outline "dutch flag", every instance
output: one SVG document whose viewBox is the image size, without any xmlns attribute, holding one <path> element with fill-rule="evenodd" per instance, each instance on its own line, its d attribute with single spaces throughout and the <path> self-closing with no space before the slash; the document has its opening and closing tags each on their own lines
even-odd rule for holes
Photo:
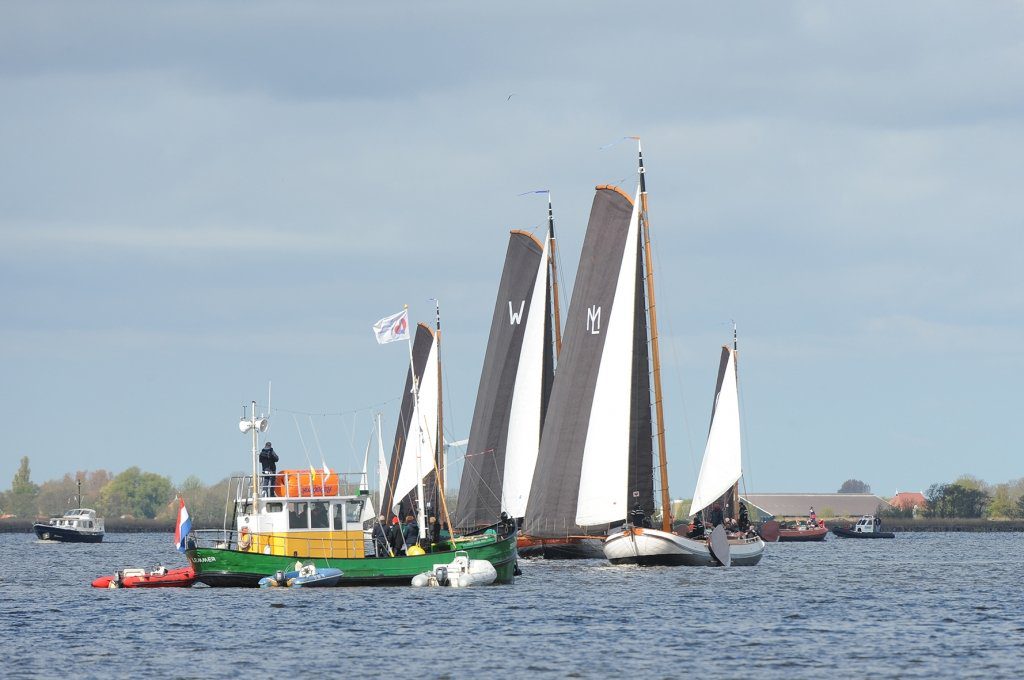
<svg viewBox="0 0 1024 680">
<path fill-rule="evenodd" d="M 191 520 L 183 500 L 179 496 L 179 508 L 175 534 L 175 544 L 178 551 L 184 553 L 186 550 L 186 539 L 192 528 Z"/>
</svg>

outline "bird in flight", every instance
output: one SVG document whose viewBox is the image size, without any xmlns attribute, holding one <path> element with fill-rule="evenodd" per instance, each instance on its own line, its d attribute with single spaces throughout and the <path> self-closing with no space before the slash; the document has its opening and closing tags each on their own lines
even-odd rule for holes
<svg viewBox="0 0 1024 680">
<path fill-rule="evenodd" d="M 514 93 L 510 93 L 507 98 L 506 101 L 509 101 L 516 93 L 512 92 Z"/>
</svg>

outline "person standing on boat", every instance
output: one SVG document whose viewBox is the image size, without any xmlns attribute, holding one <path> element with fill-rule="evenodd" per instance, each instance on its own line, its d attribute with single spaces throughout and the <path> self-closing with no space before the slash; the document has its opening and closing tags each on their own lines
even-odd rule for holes
<svg viewBox="0 0 1024 680">
<path fill-rule="evenodd" d="M 385 515 L 378 516 L 378 520 L 374 525 L 372 532 L 372 537 L 374 548 L 374 553 L 376 557 L 387 557 L 389 554 L 389 543 L 385 528 Z"/>
<path fill-rule="evenodd" d="M 809 512 L 809 523 L 812 527 L 816 527 L 818 523 L 815 511 L 812 505 Z"/>
<path fill-rule="evenodd" d="M 388 537 L 391 547 L 393 555 L 396 556 L 404 555 L 406 547 L 404 536 L 399 518 L 396 516 L 392 518 L 392 523 L 388 533 Z"/>
<path fill-rule="evenodd" d="M 740 531 L 745 532 L 749 530 L 750 526 L 749 514 L 745 503 L 741 501 L 739 504 L 739 513 L 738 526 Z"/>
<path fill-rule="evenodd" d="M 720 504 L 716 502 L 712 507 L 710 518 L 712 528 L 724 524 L 724 516 L 722 508 Z"/>
<path fill-rule="evenodd" d="M 279 458 L 274 450 L 270 441 L 267 441 L 264 446 L 259 455 L 259 461 L 262 467 L 264 496 L 269 497 L 275 495 L 274 480 L 276 473 L 276 464 Z"/>
<path fill-rule="evenodd" d="M 416 545 L 419 541 L 419 528 L 413 515 L 408 515 L 405 520 L 404 537 L 405 545 L 408 546 Z"/>
</svg>

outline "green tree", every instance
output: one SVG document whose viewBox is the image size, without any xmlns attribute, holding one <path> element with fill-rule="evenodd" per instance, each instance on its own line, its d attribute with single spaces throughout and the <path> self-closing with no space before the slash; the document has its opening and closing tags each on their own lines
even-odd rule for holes
<svg viewBox="0 0 1024 680">
<path fill-rule="evenodd" d="M 985 490 L 964 487 L 957 483 L 933 484 L 925 494 L 928 504 L 927 515 L 931 517 L 950 518 L 976 518 L 982 516 L 991 501 L 991 497 Z"/>
<path fill-rule="evenodd" d="M 104 488 L 101 494 L 101 503 L 104 510 L 108 515 L 119 516 L 130 516 L 138 518 L 155 518 L 174 499 L 174 488 L 169 478 L 152 473 L 144 473 L 137 467 L 132 467 L 119 474 Z"/>
<path fill-rule="evenodd" d="M 31 474 L 28 456 L 22 456 L 19 468 L 13 477 L 11 489 L 5 496 L 6 511 L 19 517 L 32 517 L 36 516 L 35 500 L 40 488 L 31 481 Z"/>
<path fill-rule="evenodd" d="M 1016 509 L 1016 505 L 1011 497 L 1009 484 L 997 484 L 993 489 L 991 502 L 986 510 L 986 516 L 993 518 L 1005 518 L 1014 516 Z"/>
<path fill-rule="evenodd" d="M 211 486 L 205 486 L 197 476 L 190 476 L 184 480 L 178 488 L 178 493 L 184 500 L 195 528 L 211 528 L 223 526 L 224 522 L 226 509 L 230 512 L 229 504 L 227 500 L 230 483 L 230 476 Z"/>
<path fill-rule="evenodd" d="M 1018 499 L 1015 505 L 1014 512 L 1014 517 L 1019 518 L 1024 517 L 1024 494 L 1018 498 Z"/>
<path fill-rule="evenodd" d="M 858 494 L 871 493 L 871 489 L 869 485 L 862 481 L 857 479 L 849 479 L 844 481 L 837 493 L 856 493 Z"/>
</svg>

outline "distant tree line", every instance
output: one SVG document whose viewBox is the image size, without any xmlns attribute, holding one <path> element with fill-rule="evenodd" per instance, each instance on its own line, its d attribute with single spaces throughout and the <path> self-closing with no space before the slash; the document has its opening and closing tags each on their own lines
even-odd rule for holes
<svg viewBox="0 0 1024 680">
<path fill-rule="evenodd" d="M 184 500 L 196 527 L 222 527 L 230 478 L 226 478 L 212 485 L 205 485 L 198 477 L 189 476 L 177 488 L 168 477 L 143 471 L 138 467 L 131 467 L 117 475 L 105 470 L 81 471 L 39 484 L 32 482 L 29 457 L 22 457 L 9 489 L 0 493 L 0 515 L 6 514 L 21 518 L 43 518 L 61 514 L 66 510 L 77 506 L 78 481 L 81 480 L 82 506 L 92 508 L 105 518 L 122 518 L 172 520 L 176 517 L 177 505 L 174 501 L 179 494 Z"/>
</svg>

